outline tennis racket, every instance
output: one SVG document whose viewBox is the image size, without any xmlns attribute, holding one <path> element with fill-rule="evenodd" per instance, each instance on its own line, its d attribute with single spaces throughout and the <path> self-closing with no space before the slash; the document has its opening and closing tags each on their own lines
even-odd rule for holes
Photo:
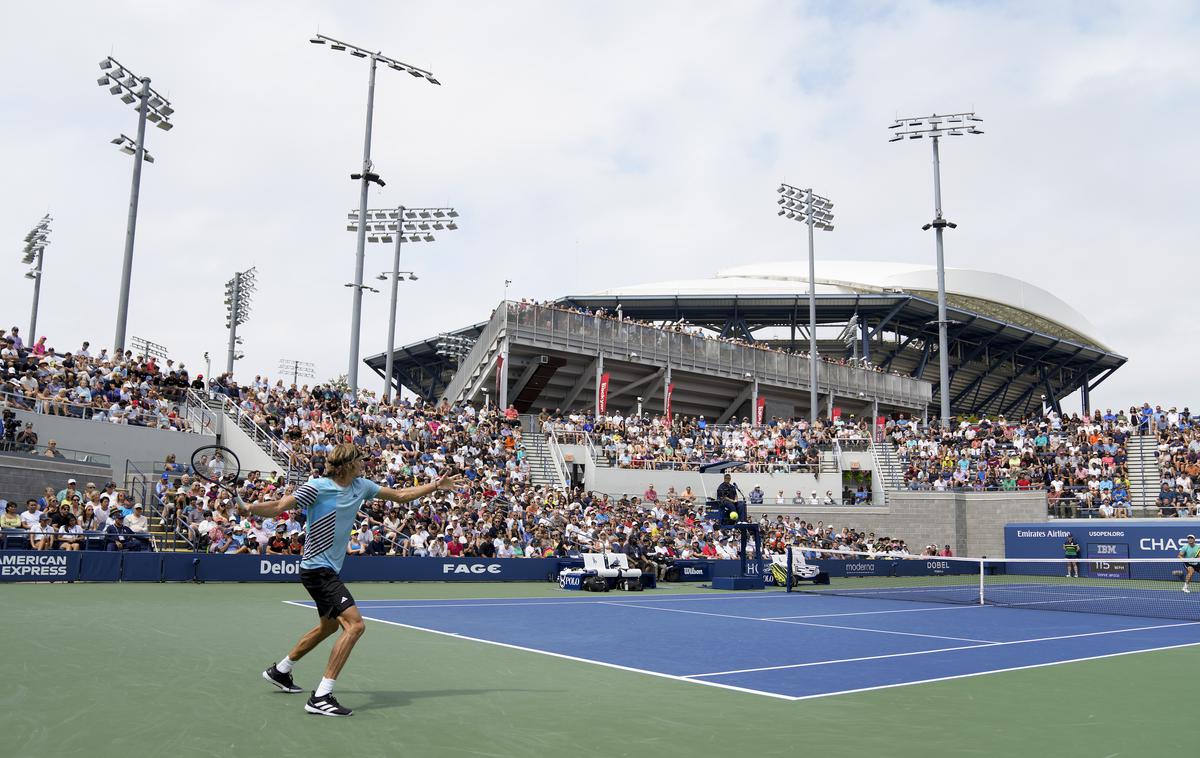
<svg viewBox="0 0 1200 758">
<path fill-rule="evenodd" d="M 197 448 L 191 456 L 191 466 L 195 474 L 203 480 L 216 485 L 240 506 L 241 500 L 235 489 L 241 475 L 240 460 L 231 449 L 218 445 L 210 445 Z"/>
</svg>

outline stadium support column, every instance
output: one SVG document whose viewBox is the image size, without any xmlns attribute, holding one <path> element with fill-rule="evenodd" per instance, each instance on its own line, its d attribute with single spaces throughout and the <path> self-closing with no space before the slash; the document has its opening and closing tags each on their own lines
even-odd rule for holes
<svg viewBox="0 0 1200 758">
<path fill-rule="evenodd" d="M 663 413 L 665 418 L 670 409 L 670 397 L 671 393 L 670 386 L 672 382 L 672 372 L 669 364 L 665 370 L 663 382 Z"/>
<path fill-rule="evenodd" d="M 759 384 L 757 377 L 752 377 L 751 392 L 751 412 L 752 426 L 759 427 L 758 414 Z"/>
<path fill-rule="evenodd" d="M 507 338 L 505 338 L 500 353 L 500 360 L 497 369 L 497 408 L 502 413 L 507 409 L 509 404 L 508 395 L 508 382 L 507 378 L 509 366 L 509 344 Z"/>
<path fill-rule="evenodd" d="M 1080 387 L 1082 415 L 1087 416 L 1090 414 L 1090 395 L 1088 383 L 1089 379 L 1086 375 Z"/>
<path fill-rule="evenodd" d="M 600 417 L 600 400 L 602 376 L 604 371 L 604 358 L 602 354 L 598 353 L 596 362 L 595 385 L 595 396 L 593 408 L 596 417 Z"/>
</svg>

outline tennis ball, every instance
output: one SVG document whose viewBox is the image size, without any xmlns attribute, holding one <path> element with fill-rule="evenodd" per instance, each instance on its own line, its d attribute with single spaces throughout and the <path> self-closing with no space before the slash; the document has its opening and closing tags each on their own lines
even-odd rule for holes
<svg viewBox="0 0 1200 758">
<path fill-rule="evenodd" d="M 738 521 L 740 515 L 735 511 L 731 511 L 728 517 L 730 521 Z"/>
</svg>

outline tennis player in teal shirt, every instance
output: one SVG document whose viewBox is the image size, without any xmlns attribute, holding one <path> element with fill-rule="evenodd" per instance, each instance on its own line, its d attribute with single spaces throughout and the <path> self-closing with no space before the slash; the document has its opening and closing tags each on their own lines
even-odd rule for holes
<svg viewBox="0 0 1200 758">
<path fill-rule="evenodd" d="M 1184 559 L 1187 570 L 1182 591 L 1186 593 L 1190 592 L 1189 585 L 1193 575 L 1200 569 L 1200 545 L 1197 544 L 1195 535 L 1190 534 L 1186 537 L 1187 543 L 1180 546 L 1178 557 Z"/>
</svg>

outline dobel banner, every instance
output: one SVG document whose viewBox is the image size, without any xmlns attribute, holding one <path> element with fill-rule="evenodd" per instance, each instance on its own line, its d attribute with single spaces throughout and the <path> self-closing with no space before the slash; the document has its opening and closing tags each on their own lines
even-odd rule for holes
<svg viewBox="0 0 1200 758">
<path fill-rule="evenodd" d="M 603 373 L 600 378 L 598 405 L 597 413 L 602 415 L 606 413 L 607 405 L 609 382 L 609 373 Z"/>
<path fill-rule="evenodd" d="M 757 400 L 755 410 L 755 424 L 760 425 L 764 422 L 765 410 L 765 404 L 766 402 L 764 397 L 759 397 Z"/>
<path fill-rule="evenodd" d="M 666 393 L 666 418 L 668 423 L 670 423 L 672 418 L 672 399 L 674 387 L 673 383 L 667 384 Z"/>
</svg>

